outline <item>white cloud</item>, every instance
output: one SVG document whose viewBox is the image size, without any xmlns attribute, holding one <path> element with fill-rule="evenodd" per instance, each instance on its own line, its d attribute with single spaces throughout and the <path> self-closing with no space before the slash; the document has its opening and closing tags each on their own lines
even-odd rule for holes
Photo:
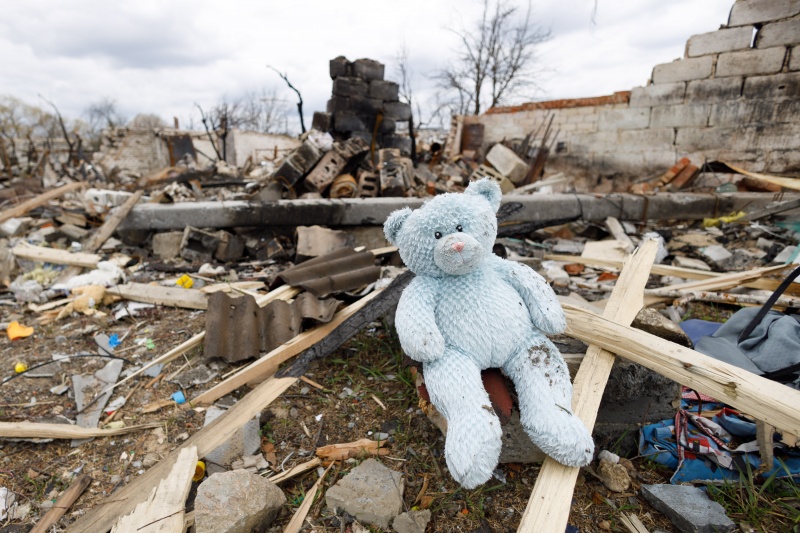
<svg viewBox="0 0 800 533">
<path fill-rule="evenodd" d="M 396 79 L 396 54 L 404 43 L 408 50 L 420 99 L 433 98 L 436 91 L 431 74 L 452 57 L 458 40 L 451 30 L 470 25 L 480 13 L 480 2 L 452 2 L 413 0 L 402 2 L 354 0 L 331 2 L 322 0 L 221 2 L 177 0 L 169 1 L 108 2 L 100 0 L 44 1 L 6 3 L 0 21 L 0 64 L 5 65 L 2 91 L 35 103 L 39 93 L 57 103 L 65 115 L 78 116 L 91 102 L 112 97 L 126 115 L 153 112 L 169 120 L 176 114 L 185 124 L 196 102 L 207 107 L 226 95 L 232 98 L 249 91 L 273 87 L 294 107 L 295 97 L 267 64 L 285 72 L 302 93 L 308 118 L 314 110 L 323 110 L 331 88 L 327 61 L 339 55 L 374 58 L 386 64 L 387 79 Z M 545 98 L 562 98 L 603 95 L 645 84 L 654 65 L 681 57 L 689 35 L 713 31 L 726 22 L 732 0 L 679 0 L 598 1 L 593 22 L 593 0 L 544 0 L 533 4 L 532 18 L 552 30 L 552 39 L 539 49 L 543 64 L 552 73 L 541 80 Z"/>
</svg>

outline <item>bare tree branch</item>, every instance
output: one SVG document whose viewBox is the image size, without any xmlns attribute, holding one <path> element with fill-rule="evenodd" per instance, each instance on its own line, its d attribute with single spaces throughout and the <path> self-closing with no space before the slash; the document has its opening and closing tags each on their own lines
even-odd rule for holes
<svg viewBox="0 0 800 533">
<path fill-rule="evenodd" d="M 306 129 L 304 124 L 303 109 L 303 101 L 302 96 L 298 89 L 293 86 L 290 82 L 286 73 L 282 73 L 275 68 L 267 64 L 267 67 L 275 72 L 283 79 L 290 89 L 294 91 L 297 95 L 298 99 L 297 107 L 300 120 L 301 129 L 301 133 L 305 133 Z"/>
</svg>

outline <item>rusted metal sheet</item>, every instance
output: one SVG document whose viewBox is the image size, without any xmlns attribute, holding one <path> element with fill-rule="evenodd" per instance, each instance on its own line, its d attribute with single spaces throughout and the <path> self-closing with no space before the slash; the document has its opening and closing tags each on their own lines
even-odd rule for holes
<svg viewBox="0 0 800 533">
<path fill-rule="evenodd" d="M 312 259 L 281 273 L 278 277 L 289 285 L 302 287 L 318 297 L 323 298 L 335 292 L 341 292 L 355 289 L 376 281 L 380 275 L 380 267 L 375 266 L 375 257 L 369 252 L 362 252 L 358 253 L 348 248 L 342 248 L 331 253 Z"/>
</svg>

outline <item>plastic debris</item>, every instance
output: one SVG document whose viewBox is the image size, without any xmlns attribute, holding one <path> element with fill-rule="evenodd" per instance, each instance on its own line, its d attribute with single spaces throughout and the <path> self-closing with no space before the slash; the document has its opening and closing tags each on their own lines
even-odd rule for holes
<svg viewBox="0 0 800 533">
<path fill-rule="evenodd" d="M 195 468 L 195 473 L 192 479 L 193 482 L 199 482 L 204 478 L 206 470 L 206 464 L 202 461 L 197 461 L 196 470 Z"/>
<path fill-rule="evenodd" d="M 28 337 L 34 333 L 34 327 L 25 326 L 21 324 L 17 321 L 13 321 L 8 324 L 6 332 L 10 340 L 15 340 Z"/>
<path fill-rule="evenodd" d="M 28 366 L 26 363 L 22 362 L 17 362 L 15 365 L 15 371 L 18 375 L 19 374 L 26 372 L 28 370 Z"/>
<path fill-rule="evenodd" d="M 193 287 L 194 283 L 193 279 L 189 276 L 185 274 L 184 273 L 177 281 L 176 279 L 176 284 L 184 288 L 189 289 Z"/>
<path fill-rule="evenodd" d="M 173 393 L 171 397 L 178 405 L 182 404 L 186 402 L 185 394 L 181 391 L 176 391 L 178 392 Z"/>
</svg>

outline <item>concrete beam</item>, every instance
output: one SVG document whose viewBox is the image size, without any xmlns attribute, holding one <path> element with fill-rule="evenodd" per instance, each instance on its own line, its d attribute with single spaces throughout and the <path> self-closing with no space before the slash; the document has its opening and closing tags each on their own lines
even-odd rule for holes
<svg viewBox="0 0 800 533">
<path fill-rule="evenodd" d="M 382 225 L 392 211 L 405 207 L 417 208 L 423 204 L 423 198 L 377 198 L 371 199 L 308 200 L 285 200 L 268 203 L 237 201 L 207 202 L 189 202 L 173 204 L 138 204 L 120 226 L 119 230 L 154 230 L 163 231 L 181 229 L 187 226 L 214 228 L 315 225 L 336 226 Z M 575 217 L 588 221 L 602 222 L 610 216 L 623 220 L 694 220 L 726 214 L 740 210 L 750 211 L 764 207 L 775 198 L 772 193 L 739 193 L 719 194 L 665 193 L 647 197 L 622 193 L 598 196 L 590 194 L 506 195 L 503 199 L 503 204 L 516 203 L 522 206 L 508 220 L 523 222 L 538 222 Z M 800 195 L 788 195 L 784 200 L 792 200 Z"/>
</svg>

